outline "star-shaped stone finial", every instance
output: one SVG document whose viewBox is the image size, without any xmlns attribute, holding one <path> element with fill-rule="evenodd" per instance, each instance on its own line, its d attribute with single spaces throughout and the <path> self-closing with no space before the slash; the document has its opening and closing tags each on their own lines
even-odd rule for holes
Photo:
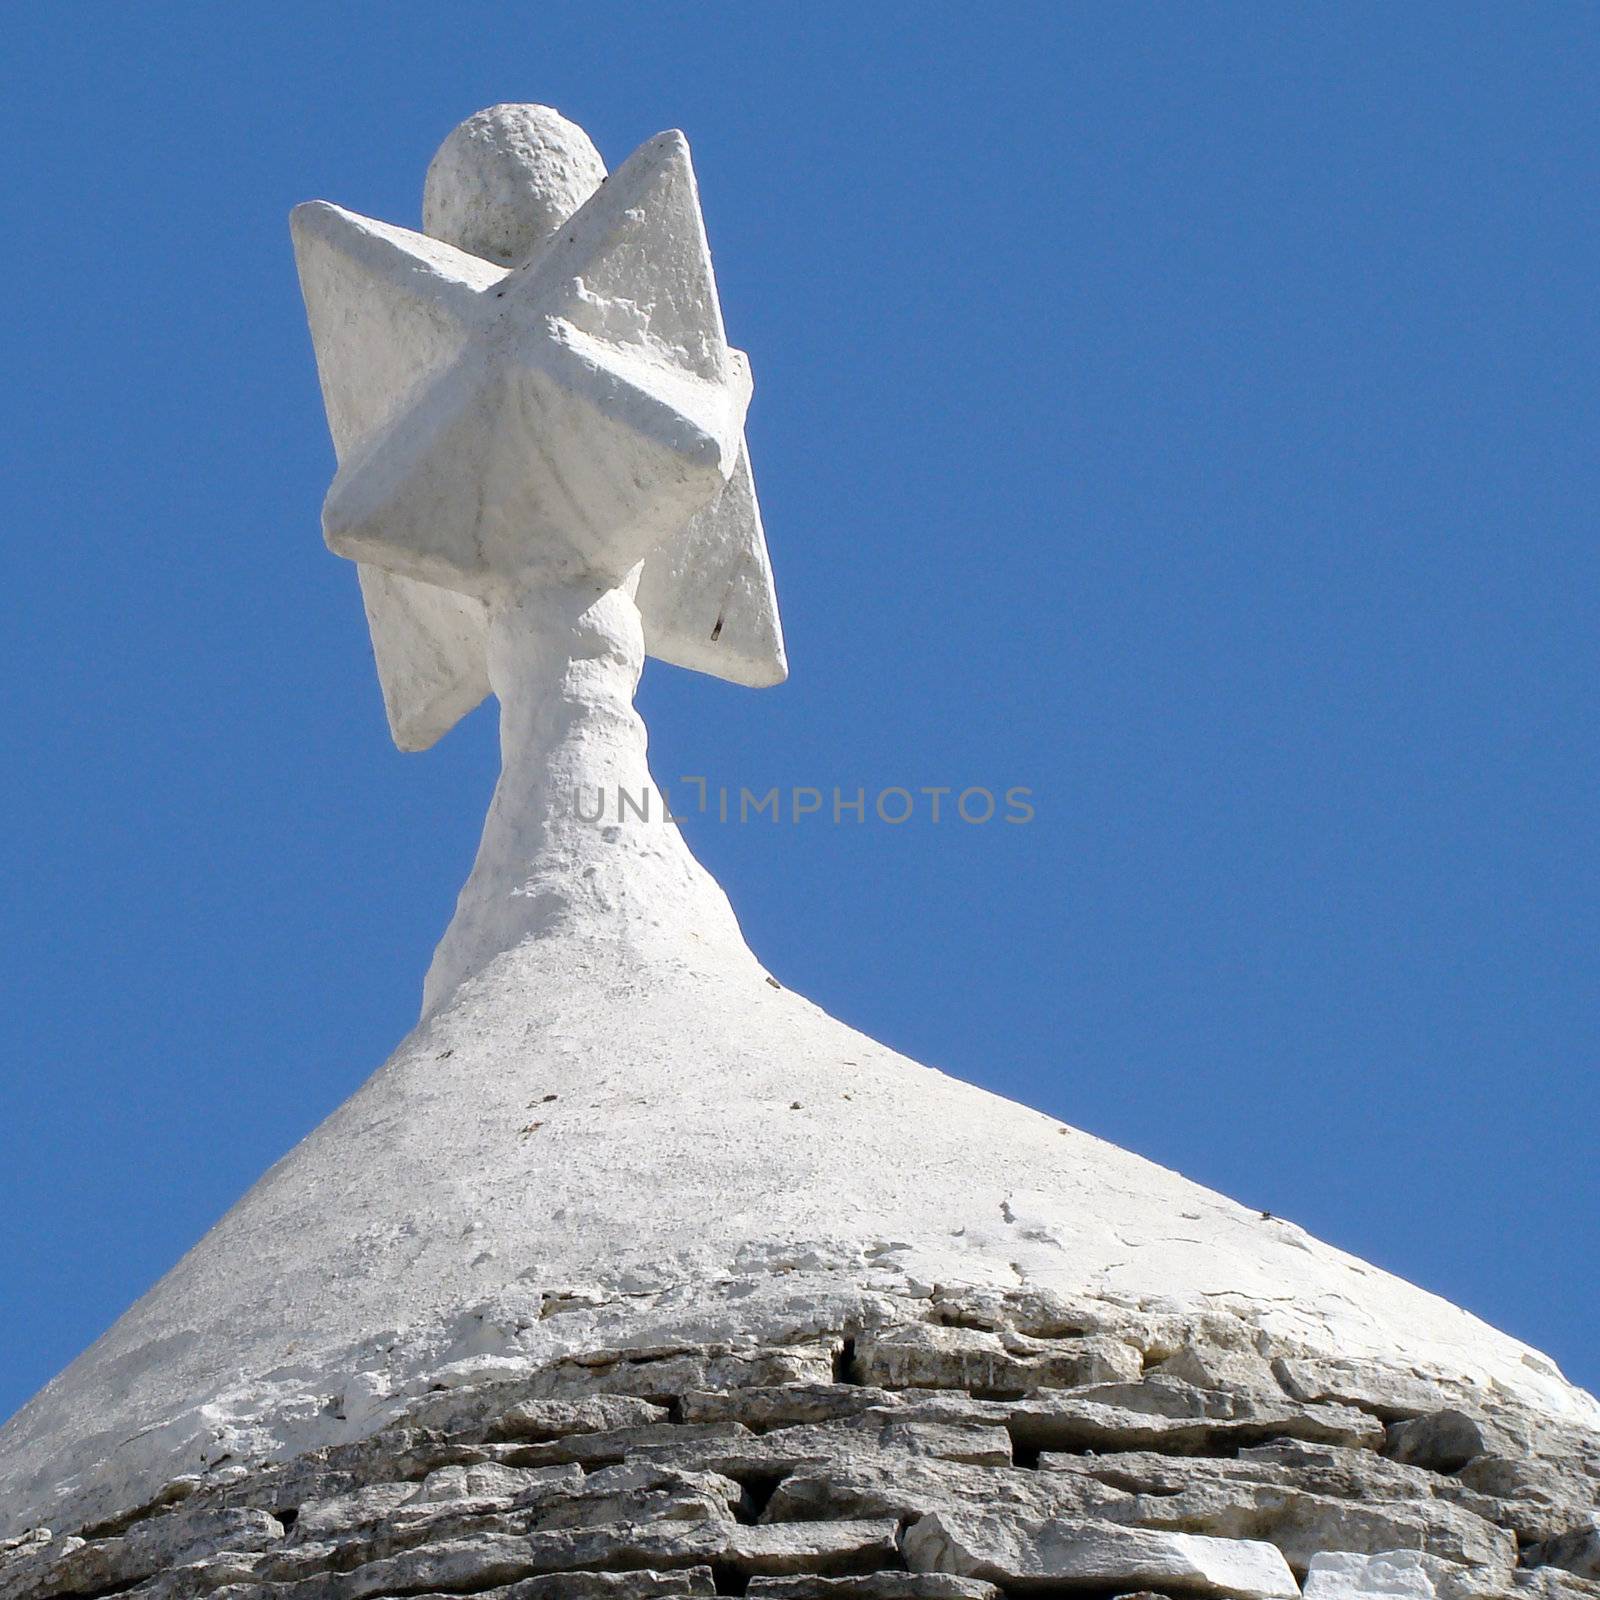
<svg viewBox="0 0 1600 1600">
<path fill-rule="evenodd" d="M 746 358 L 727 344 L 686 141 L 673 131 L 649 140 L 608 179 L 583 133 L 544 107 L 498 107 L 469 120 L 445 143 L 430 172 L 427 219 L 458 242 L 413 233 L 318 201 L 295 208 L 291 225 L 339 467 L 322 514 L 329 547 L 361 564 L 364 595 L 395 742 L 411 750 L 432 744 L 488 691 L 483 652 L 488 608 L 531 587 L 580 579 L 634 587 L 650 654 L 753 686 L 780 682 L 786 671 L 771 579 L 742 430 L 751 388 Z"/>
<path fill-rule="evenodd" d="M 476 862 L 424 986 L 429 1011 L 501 952 L 544 934 L 665 941 L 672 948 L 745 950 L 726 898 L 688 853 L 645 766 L 645 730 L 631 704 L 645 653 L 752 686 L 781 682 L 786 670 L 771 577 L 742 428 L 751 390 L 746 358 L 727 344 L 686 143 L 677 132 L 654 137 L 608 178 L 585 134 L 547 107 L 498 106 L 469 119 L 449 137 L 431 165 L 423 210 L 431 238 L 316 201 L 296 208 L 291 227 L 339 467 L 322 512 L 329 547 L 357 562 L 391 729 L 402 749 L 425 749 L 492 690 L 499 699 L 503 765 Z"/>
</svg>

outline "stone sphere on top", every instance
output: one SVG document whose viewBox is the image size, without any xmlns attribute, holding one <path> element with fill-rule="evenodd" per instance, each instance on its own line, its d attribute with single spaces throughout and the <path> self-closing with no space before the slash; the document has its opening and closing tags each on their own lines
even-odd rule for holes
<svg viewBox="0 0 1600 1600">
<path fill-rule="evenodd" d="M 586 132 L 550 107 L 534 104 L 502 104 L 477 112 L 457 126 L 446 138 L 430 163 L 424 185 L 423 228 L 431 236 L 503 266 L 522 263 L 589 198 L 607 175 L 604 162 Z"/>
</svg>

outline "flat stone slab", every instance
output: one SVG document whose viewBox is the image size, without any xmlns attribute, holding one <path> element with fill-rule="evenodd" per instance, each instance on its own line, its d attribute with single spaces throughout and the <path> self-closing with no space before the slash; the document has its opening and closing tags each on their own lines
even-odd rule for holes
<svg viewBox="0 0 1600 1600">
<path fill-rule="evenodd" d="M 926 1516 L 906 1531 L 906 1558 L 914 1568 L 988 1579 L 1007 1586 L 1060 1585 L 1126 1592 L 1143 1588 L 1253 1600 L 1295 1600 L 1301 1591 L 1280 1550 L 1263 1542 L 1131 1529 L 1094 1521 L 1060 1520 L 1037 1522 L 1008 1515 L 954 1511 Z"/>
</svg>

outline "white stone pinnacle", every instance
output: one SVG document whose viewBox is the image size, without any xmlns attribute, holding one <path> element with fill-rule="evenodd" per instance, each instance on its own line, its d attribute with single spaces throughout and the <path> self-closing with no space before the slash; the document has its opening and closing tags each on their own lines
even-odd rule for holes
<svg viewBox="0 0 1600 1600">
<path fill-rule="evenodd" d="M 742 429 L 750 392 L 748 362 L 727 345 L 686 142 L 676 132 L 656 136 L 608 179 L 588 136 L 547 107 L 501 106 L 477 114 L 452 132 L 430 166 L 423 209 L 434 239 L 313 201 L 294 210 L 293 234 L 339 468 L 322 517 L 329 547 L 357 561 L 394 738 L 404 749 L 426 747 L 493 688 L 502 705 L 503 769 L 477 863 L 425 984 L 425 1011 L 500 950 L 523 938 L 599 926 L 615 936 L 647 937 L 664 928 L 738 938 L 730 909 L 672 831 L 630 816 L 608 833 L 554 814 L 580 792 L 640 795 L 652 787 L 632 698 L 644 652 L 747 684 L 775 683 L 786 672 L 770 573 Z M 598 671 L 597 648 L 618 670 Z"/>
</svg>

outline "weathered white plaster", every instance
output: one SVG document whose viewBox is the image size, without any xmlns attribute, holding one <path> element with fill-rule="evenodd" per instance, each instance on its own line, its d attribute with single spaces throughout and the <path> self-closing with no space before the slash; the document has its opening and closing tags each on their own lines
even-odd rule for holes
<svg viewBox="0 0 1600 1600">
<path fill-rule="evenodd" d="M 473 114 L 450 133 L 430 163 L 423 188 L 423 232 L 507 268 L 525 261 L 593 195 L 606 178 L 605 163 L 585 131 L 548 106 L 504 103 Z"/>
<path fill-rule="evenodd" d="M 442 1002 L 488 957 L 530 937 L 579 936 L 598 929 L 669 955 L 683 941 L 738 957 L 745 948 L 724 892 L 694 861 L 651 778 L 645 759 L 646 728 L 631 704 L 645 656 L 639 613 L 625 590 L 580 582 L 530 590 L 493 608 L 487 655 L 489 681 L 501 701 L 502 769 L 475 864 L 424 985 L 424 1013 Z"/>
<path fill-rule="evenodd" d="M 747 450 L 742 447 L 731 478 L 718 497 L 676 536 L 653 551 L 642 564 L 637 597 L 643 615 L 648 653 L 670 663 L 753 687 L 767 687 L 785 680 L 787 669 L 772 575 Z"/>
<path fill-rule="evenodd" d="M 389 361 L 353 364 L 352 387 L 366 391 L 375 369 L 403 365 L 403 400 L 343 456 L 323 509 L 324 533 L 335 552 L 468 595 L 591 573 L 616 582 L 715 498 L 735 467 L 750 390 L 747 367 L 726 346 L 685 141 L 670 133 L 649 142 L 531 260 L 504 274 L 451 247 L 315 202 L 295 210 L 295 234 L 309 255 L 362 268 L 365 278 L 349 304 L 385 309 Z M 321 349 L 330 323 L 312 310 Z"/>
</svg>

